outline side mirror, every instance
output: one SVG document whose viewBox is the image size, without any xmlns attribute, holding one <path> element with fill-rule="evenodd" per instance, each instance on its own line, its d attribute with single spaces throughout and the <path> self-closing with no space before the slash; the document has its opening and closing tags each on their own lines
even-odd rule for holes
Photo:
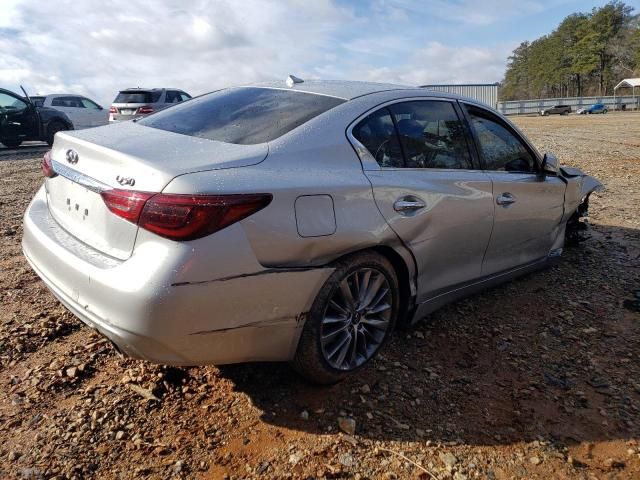
<svg viewBox="0 0 640 480">
<path fill-rule="evenodd" d="M 546 153 L 543 158 L 542 167 L 542 171 L 546 174 L 551 174 L 556 175 L 559 170 L 559 163 L 557 157 L 550 153 Z"/>
</svg>

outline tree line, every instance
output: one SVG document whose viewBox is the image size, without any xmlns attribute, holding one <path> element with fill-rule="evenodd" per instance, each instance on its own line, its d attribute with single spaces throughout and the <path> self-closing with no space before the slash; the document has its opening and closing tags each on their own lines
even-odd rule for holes
<svg viewBox="0 0 640 480">
<path fill-rule="evenodd" d="M 582 96 L 595 96 L 612 95 L 614 86 L 623 78 L 640 77 L 640 15 L 636 15 L 633 8 L 620 1 L 612 1 L 601 8 L 595 8 L 589 13 L 575 13 L 565 18 L 553 32 L 531 42 L 522 42 L 513 52 L 508 60 L 506 74 L 501 84 L 500 99 L 505 100 Z"/>
</svg>

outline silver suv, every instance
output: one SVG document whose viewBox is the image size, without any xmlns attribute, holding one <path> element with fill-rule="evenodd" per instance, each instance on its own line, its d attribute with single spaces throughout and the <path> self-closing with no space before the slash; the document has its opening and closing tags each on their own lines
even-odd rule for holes
<svg viewBox="0 0 640 480">
<path fill-rule="evenodd" d="M 151 89 L 133 88 L 120 91 L 110 107 L 109 114 L 109 122 L 115 122 L 129 120 L 142 117 L 175 104 L 180 103 L 191 98 L 191 96 L 182 90 L 174 89 L 157 88 Z"/>
</svg>

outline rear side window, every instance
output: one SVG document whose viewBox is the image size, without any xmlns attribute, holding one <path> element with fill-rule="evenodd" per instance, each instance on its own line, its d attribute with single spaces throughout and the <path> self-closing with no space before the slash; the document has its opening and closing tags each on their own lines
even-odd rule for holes
<svg viewBox="0 0 640 480">
<path fill-rule="evenodd" d="M 354 137 L 364 145 L 382 168 L 402 168 L 473 169 L 463 124 L 457 114 L 454 107 L 450 102 L 436 101 L 412 101 L 393 104 L 371 114 L 356 125 L 352 131 Z"/>
<path fill-rule="evenodd" d="M 121 91 L 117 96 L 113 103 L 157 103 L 161 95 L 161 91 L 137 91 Z"/>
<path fill-rule="evenodd" d="M 252 87 L 226 89 L 206 95 L 157 113 L 139 121 L 138 123 L 150 127 L 205 139 L 237 144 L 256 144 L 272 141 L 315 117 L 344 102 L 343 99 L 294 91 Z"/>
<path fill-rule="evenodd" d="M 51 105 L 54 107 L 82 108 L 85 108 L 81 101 L 79 97 L 57 97 L 52 99 Z"/>
<path fill-rule="evenodd" d="M 399 141 L 394 126 L 393 120 L 390 112 L 386 107 L 369 115 L 357 124 L 352 131 L 353 136 L 367 149 L 381 167 L 390 168 L 400 168 L 404 167 L 404 163 Z"/>
<path fill-rule="evenodd" d="M 435 101 L 414 101 L 394 104 L 389 107 L 395 118 L 398 132 L 405 155 L 407 168 L 467 169 L 473 168 L 465 136 L 464 128 L 451 102 Z"/>
</svg>

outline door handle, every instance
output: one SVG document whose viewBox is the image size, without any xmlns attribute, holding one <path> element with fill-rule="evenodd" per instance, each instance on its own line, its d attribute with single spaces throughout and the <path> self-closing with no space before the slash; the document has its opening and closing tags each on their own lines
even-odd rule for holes
<svg viewBox="0 0 640 480">
<path fill-rule="evenodd" d="M 407 215 L 411 215 L 417 211 L 426 207 L 426 203 L 419 198 L 414 196 L 406 196 L 399 199 L 394 203 L 393 207 L 395 211 L 401 214 Z"/>
<path fill-rule="evenodd" d="M 516 202 L 516 200 L 514 196 L 510 193 L 506 192 L 496 197 L 496 203 L 499 205 L 506 207 Z"/>
</svg>

